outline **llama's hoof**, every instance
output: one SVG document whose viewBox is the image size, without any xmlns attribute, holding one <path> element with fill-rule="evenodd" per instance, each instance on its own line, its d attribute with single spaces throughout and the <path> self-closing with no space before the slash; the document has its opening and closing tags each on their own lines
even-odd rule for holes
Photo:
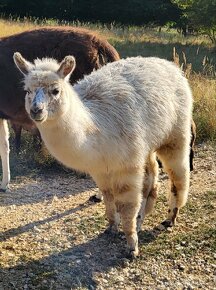
<svg viewBox="0 0 216 290">
<path fill-rule="evenodd" d="M 2 193 L 8 192 L 9 188 L 7 185 L 6 187 L 0 188 L 0 192 L 4 192 Z"/>
<path fill-rule="evenodd" d="M 129 249 L 127 254 L 126 257 L 127 258 L 131 260 L 132 261 L 138 257 L 139 256 L 139 252 L 138 249 Z"/>
<path fill-rule="evenodd" d="M 171 220 L 166 220 L 162 222 L 161 225 L 165 228 L 173 227 L 174 225 L 173 221 Z"/>
<path fill-rule="evenodd" d="M 81 172 L 77 173 L 78 177 L 81 179 L 87 179 L 88 177 L 89 176 L 85 173 L 79 173 Z"/>
<path fill-rule="evenodd" d="M 98 203 L 102 201 L 101 199 L 96 196 L 98 195 L 94 195 L 90 197 L 89 200 L 89 201 L 93 202 Z"/>
<path fill-rule="evenodd" d="M 4 193 L 8 190 L 6 189 L 0 188 L 0 192 L 4 192 Z"/>
<path fill-rule="evenodd" d="M 104 234 L 109 235 L 111 237 L 115 238 L 118 234 L 119 233 L 117 227 L 115 226 L 109 226 L 106 230 L 105 228 Z"/>
</svg>

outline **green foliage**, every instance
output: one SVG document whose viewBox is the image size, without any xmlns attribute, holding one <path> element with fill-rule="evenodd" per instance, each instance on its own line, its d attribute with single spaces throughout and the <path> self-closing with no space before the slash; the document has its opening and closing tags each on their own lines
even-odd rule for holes
<svg viewBox="0 0 216 290">
<path fill-rule="evenodd" d="M 0 7 L 0 12 L 8 15 L 10 14 L 22 17 L 31 16 L 42 18 L 54 18 L 63 19 L 68 21 L 75 20 L 97 22 L 107 23 L 114 22 L 122 24 L 136 24 L 140 25 L 147 24 L 163 25 L 170 21 L 174 21 L 180 17 L 181 11 L 176 4 L 171 2 L 171 0 L 90 0 L 64 0 L 60 1 L 54 0 L 31 0 L 27 1 L 23 0 L 4 0 L 5 4 L 4 6 Z"/>
<path fill-rule="evenodd" d="M 213 43 L 216 45 L 216 0 L 195 0 L 197 1 L 193 1 L 192 5 L 188 8 L 188 15 L 189 21 L 196 29 L 202 33 L 207 34 Z"/>
<path fill-rule="evenodd" d="M 216 0 L 188 0 L 186 1 L 182 0 L 173 0 L 172 2 L 176 4 L 182 11 L 182 15 L 179 20 L 178 25 L 179 26 L 186 26 L 188 25 L 200 33 L 205 34 L 211 39 L 212 43 L 216 45 Z"/>
<path fill-rule="evenodd" d="M 60 1 L 54 0 L 2 0 L 0 4 L 0 12 L 6 16 L 11 15 L 19 17 L 35 17 L 40 19 L 49 18 L 69 21 L 73 21 L 111 23 L 117 23 L 125 25 L 149 25 L 162 26 L 167 24 L 179 28 L 181 32 L 185 35 L 187 34 L 187 28 L 189 27 L 198 32 L 208 35 L 212 42 L 216 45 L 216 0 L 90 0 L 64 0 Z"/>
</svg>

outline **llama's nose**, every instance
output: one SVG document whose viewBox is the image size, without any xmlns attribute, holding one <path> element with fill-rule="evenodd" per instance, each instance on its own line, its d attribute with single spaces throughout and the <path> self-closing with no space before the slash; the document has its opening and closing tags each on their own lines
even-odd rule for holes
<svg viewBox="0 0 216 290">
<path fill-rule="evenodd" d="M 42 113 L 42 112 L 44 108 L 44 104 L 42 103 L 38 103 L 36 104 L 37 103 L 33 104 L 31 108 L 31 112 L 34 114 L 38 114 Z"/>
</svg>

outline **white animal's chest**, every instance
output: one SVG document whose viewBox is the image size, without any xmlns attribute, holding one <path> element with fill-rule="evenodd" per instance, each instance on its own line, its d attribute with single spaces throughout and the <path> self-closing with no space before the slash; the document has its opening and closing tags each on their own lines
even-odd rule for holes
<svg viewBox="0 0 216 290">
<path fill-rule="evenodd" d="M 46 146 L 49 151 L 55 158 L 66 166 L 74 169 L 82 171 L 86 171 L 86 159 L 83 158 L 75 149 L 74 143 L 77 142 L 66 132 L 61 132 L 63 131 L 52 129 L 54 130 L 46 130 L 45 132 L 41 132 L 42 138 L 44 141 Z"/>
</svg>

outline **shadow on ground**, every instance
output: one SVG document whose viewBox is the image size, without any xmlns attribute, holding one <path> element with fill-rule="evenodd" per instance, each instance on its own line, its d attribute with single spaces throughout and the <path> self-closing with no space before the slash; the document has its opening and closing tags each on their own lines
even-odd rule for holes
<svg viewBox="0 0 216 290">
<path fill-rule="evenodd" d="M 96 289 L 98 284 L 98 280 L 103 274 L 116 269 L 117 268 L 128 267 L 130 260 L 126 259 L 126 249 L 125 251 L 126 241 L 123 234 L 121 233 L 116 237 L 111 237 L 104 233 L 102 233 L 85 243 L 77 245 L 65 251 L 59 252 L 35 261 L 29 261 L 14 267 L 8 268 L 0 269 L 0 285 L 3 285 L 3 289 L 23 289 L 24 285 L 28 289 L 78 289 L 79 287 L 82 289 Z M 160 232 L 156 234 L 155 229 L 152 231 L 145 231 L 140 234 L 140 244 L 148 244 L 155 240 Z M 22 232 L 22 229 L 16 229 Z M 66 211 L 64 215 L 68 214 Z M 144 254 L 142 252 L 142 259 Z"/>
<path fill-rule="evenodd" d="M 26 176 L 20 176 L 16 178 L 16 182 L 12 184 L 10 189 L 6 192 L 0 192 L 0 206 L 2 206 L 32 204 L 45 201 L 51 201 L 54 197 L 62 198 L 76 195 L 89 190 L 97 189 L 96 185 L 90 177 L 81 178 L 77 176 L 77 174 L 73 172 L 68 173 L 60 172 L 55 173 L 45 174 L 41 174 L 31 178 Z"/>
<path fill-rule="evenodd" d="M 4 232 L 1 232 L 0 235 L 0 242 L 3 242 L 13 237 L 15 237 L 23 233 L 28 232 L 32 230 L 36 227 L 55 221 L 59 220 L 72 214 L 76 213 L 76 212 L 88 207 L 89 206 L 93 204 L 89 202 L 88 203 L 82 204 L 74 208 L 67 210 L 62 213 L 58 213 L 49 217 L 45 219 L 32 222 L 27 224 L 23 226 L 20 226 L 16 228 L 12 228 Z"/>
</svg>

